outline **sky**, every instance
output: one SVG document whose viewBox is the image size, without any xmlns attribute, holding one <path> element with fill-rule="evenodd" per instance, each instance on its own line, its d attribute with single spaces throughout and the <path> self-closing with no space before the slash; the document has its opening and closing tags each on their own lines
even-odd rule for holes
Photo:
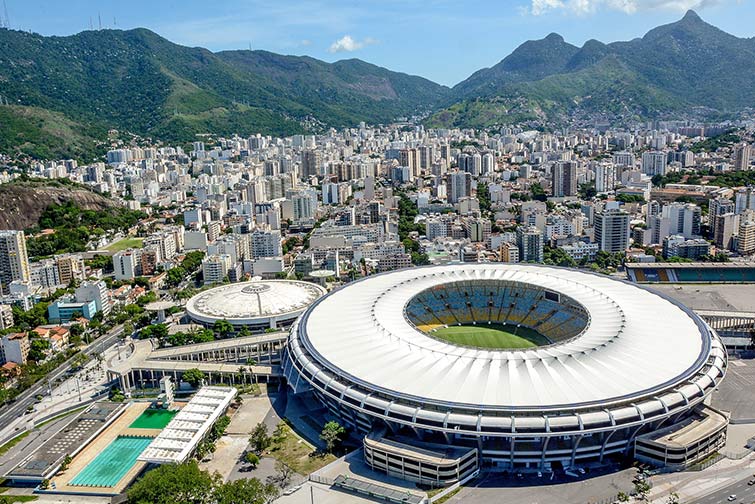
<svg viewBox="0 0 755 504">
<path fill-rule="evenodd" d="M 560 33 L 568 42 L 579 45 L 590 39 L 609 42 L 640 37 L 651 28 L 680 19 L 688 8 L 695 9 L 704 20 L 740 37 L 755 37 L 755 0 L 257 0 L 4 0 L 11 27 L 47 35 L 70 35 L 94 27 L 125 29 L 145 27 L 179 44 L 205 47 L 213 51 L 233 49 L 262 49 L 284 54 L 307 55 L 330 62 L 342 59 L 357 58 L 394 70 L 422 76 L 449 87 L 463 80 L 475 71 L 495 64 L 526 40 L 542 38 L 552 32 Z"/>
</svg>

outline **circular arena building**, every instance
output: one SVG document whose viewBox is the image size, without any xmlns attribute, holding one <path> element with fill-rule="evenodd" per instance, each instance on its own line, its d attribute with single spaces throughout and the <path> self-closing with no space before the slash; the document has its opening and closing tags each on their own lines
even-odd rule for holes
<svg viewBox="0 0 755 504">
<path fill-rule="evenodd" d="M 723 444 L 728 417 L 702 404 L 724 376 L 727 363 L 725 348 L 717 335 L 700 317 L 674 300 L 635 284 L 577 270 L 534 265 L 497 263 L 423 267 L 384 273 L 345 286 L 316 301 L 291 328 L 285 362 L 286 379 L 296 393 L 312 393 L 339 419 L 364 435 L 365 459 L 374 468 L 426 483 L 446 484 L 461 479 L 483 465 L 504 470 L 581 471 L 581 466 L 638 459 L 666 466 L 686 466 L 710 454 Z"/>
<path fill-rule="evenodd" d="M 314 302 L 323 296 L 327 291 L 320 286 L 309 282 L 282 280 L 253 280 L 248 282 L 235 283 L 221 286 L 204 291 L 190 298 L 186 306 L 186 313 L 193 322 L 209 327 L 219 320 L 226 320 L 238 329 L 245 327 L 252 331 L 261 331 L 269 328 L 288 327 Z"/>
</svg>

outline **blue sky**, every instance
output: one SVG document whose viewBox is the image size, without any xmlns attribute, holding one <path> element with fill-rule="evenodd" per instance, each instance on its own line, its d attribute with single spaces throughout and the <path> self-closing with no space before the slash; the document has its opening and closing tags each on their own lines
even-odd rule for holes
<svg viewBox="0 0 755 504">
<path fill-rule="evenodd" d="M 103 27 L 124 29 L 146 27 L 177 43 L 216 50 L 254 48 L 287 54 L 308 55 L 328 61 L 354 57 L 392 69 L 422 76 L 446 85 L 453 85 L 477 70 L 495 64 L 525 40 L 541 38 L 552 32 L 559 32 L 569 42 L 579 45 L 592 38 L 607 42 L 639 37 L 654 26 L 678 20 L 688 8 L 694 8 L 708 22 L 741 37 L 755 37 L 755 0 L 371 0 L 119 0 L 5 0 L 12 27 L 48 35 L 66 35 L 89 29 L 90 19 L 97 28 L 99 14 Z"/>
</svg>

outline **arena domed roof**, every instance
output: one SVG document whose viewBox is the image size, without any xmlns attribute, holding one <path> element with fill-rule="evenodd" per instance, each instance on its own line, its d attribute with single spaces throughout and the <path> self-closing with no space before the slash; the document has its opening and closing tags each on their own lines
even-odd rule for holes
<svg viewBox="0 0 755 504">
<path fill-rule="evenodd" d="M 226 320 L 236 325 L 249 325 L 260 324 L 271 319 L 282 319 L 295 318 L 315 301 L 326 293 L 325 289 L 313 283 L 287 280 L 256 280 L 225 285 L 204 291 L 194 296 L 187 302 L 186 309 L 188 314 L 193 320 L 211 324 L 217 320 Z"/>
</svg>

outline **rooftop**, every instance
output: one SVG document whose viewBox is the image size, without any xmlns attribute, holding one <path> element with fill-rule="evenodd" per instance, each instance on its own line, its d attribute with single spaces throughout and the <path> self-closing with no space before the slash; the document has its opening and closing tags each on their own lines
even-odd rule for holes
<svg viewBox="0 0 755 504">
<path fill-rule="evenodd" d="M 187 313 L 196 320 L 211 322 L 221 319 L 239 323 L 249 323 L 262 319 L 290 314 L 295 316 L 327 292 L 322 287 L 308 282 L 284 280 L 257 280 L 221 286 L 200 293 L 190 299 L 186 306 Z"/>
<path fill-rule="evenodd" d="M 299 339 L 320 365 L 368 390 L 377 390 L 389 395 L 441 405 L 463 405 L 477 409 L 559 409 L 566 405 L 578 405 L 586 408 L 598 404 L 623 403 L 659 394 L 684 383 L 704 366 L 713 352 L 719 358 L 722 353 L 700 319 L 675 301 L 633 284 L 576 270 L 532 265 L 491 263 L 405 269 L 366 278 L 336 290 L 316 303 L 299 321 Z M 516 282 L 563 294 L 579 303 L 589 314 L 589 324 L 579 336 L 555 345 L 519 350 L 494 350 L 463 347 L 432 338 L 412 326 L 405 316 L 404 306 L 419 293 L 448 283 L 465 281 Z"/>
<path fill-rule="evenodd" d="M 205 386 L 201 388 L 168 424 L 139 456 L 138 461 L 157 464 L 168 463 L 181 463 L 185 461 L 215 422 L 224 412 L 237 393 L 237 389 L 230 387 Z"/>
</svg>

